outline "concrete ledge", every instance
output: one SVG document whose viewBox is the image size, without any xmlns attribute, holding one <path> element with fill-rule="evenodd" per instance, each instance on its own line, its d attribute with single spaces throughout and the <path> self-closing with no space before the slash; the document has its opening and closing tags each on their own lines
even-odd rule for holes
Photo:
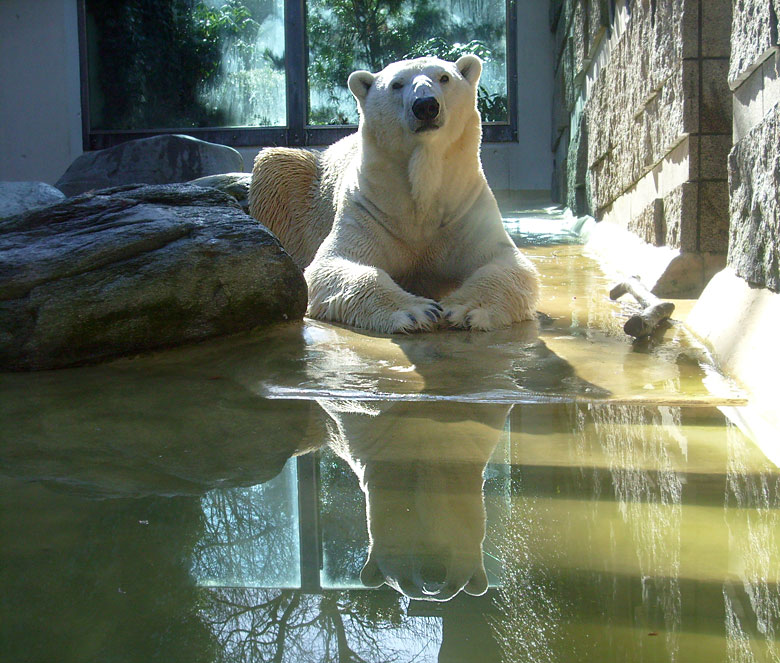
<svg viewBox="0 0 780 663">
<path fill-rule="evenodd" d="M 777 336 L 780 329 L 780 295 L 763 288 L 752 287 L 737 275 L 732 268 L 727 267 L 714 276 L 702 294 L 686 321 L 687 326 L 710 347 L 722 368 L 752 392 L 763 392 L 776 398 L 778 377 L 780 373 L 780 355 L 777 351 Z"/>
<path fill-rule="evenodd" d="M 616 277 L 625 276 L 637 276 L 653 292 L 660 297 L 675 298 L 694 297 L 700 294 L 711 277 L 725 266 L 725 256 L 721 254 L 697 253 L 688 253 L 665 246 L 653 246 L 618 224 L 603 221 L 585 224 L 580 232 L 587 252 L 600 262 L 605 272 Z"/>
<path fill-rule="evenodd" d="M 780 100 L 780 54 L 775 46 L 769 53 L 768 57 L 760 62 L 748 76 L 734 89 L 733 98 L 733 140 L 735 144 L 744 138 L 753 128 L 757 126 Z"/>
<path fill-rule="evenodd" d="M 722 371 L 742 384 L 751 394 L 751 406 L 727 414 L 744 430 L 753 437 L 770 459 L 780 466 L 780 440 L 777 433 L 780 429 L 780 413 L 777 406 L 778 376 L 780 372 L 780 355 L 777 351 L 777 334 L 780 327 L 780 295 L 763 288 L 752 287 L 728 266 L 713 277 L 685 321 L 687 327 L 710 348 L 719 367 Z"/>
</svg>

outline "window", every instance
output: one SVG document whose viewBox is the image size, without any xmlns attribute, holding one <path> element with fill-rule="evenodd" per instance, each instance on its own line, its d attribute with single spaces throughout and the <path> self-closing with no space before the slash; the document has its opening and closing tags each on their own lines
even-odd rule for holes
<svg viewBox="0 0 780 663">
<path fill-rule="evenodd" d="M 453 60 L 465 52 L 477 53 L 485 62 L 479 98 L 487 140 L 516 140 L 515 101 L 515 0 L 263 0 L 80 0 L 84 149 L 100 149 L 126 140 L 176 131 L 235 147 L 255 145 L 325 145 L 353 131 L 357 118 L 356 106 L 345 84 L 350 71 L 361 68 L 377 71 L 393 60 L 430 54 Z"/>
</svg>

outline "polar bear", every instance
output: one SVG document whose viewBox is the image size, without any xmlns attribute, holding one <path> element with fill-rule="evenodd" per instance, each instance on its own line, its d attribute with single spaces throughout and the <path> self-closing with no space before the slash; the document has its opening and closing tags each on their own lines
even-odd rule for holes
<svg viewBox="0 0 780 663">
<path fill-rule="evenodd" d="M 359 106 L 360 120 L 357 132 L 320 153 L 301 149 L 271 148 L 262 150 L 255 160 L 249 198 L 250 214 L 273 231 L 304 271 L 309 295 L 308 316 L 384 333 L 399 333 L 431 330 L 443 324 L 459 328 L 490 330 L 534 317 L 539 291 L 537 271 L 515 246 L 502 224 L 499 210 L 480 163 L 481 123 L 475 100 L 483 63 L 474 55 L 465 55 L 453 63 L 430 57 L 395 62 L 378 73 L 354 71 L 347 83 Z"/>
</svg>

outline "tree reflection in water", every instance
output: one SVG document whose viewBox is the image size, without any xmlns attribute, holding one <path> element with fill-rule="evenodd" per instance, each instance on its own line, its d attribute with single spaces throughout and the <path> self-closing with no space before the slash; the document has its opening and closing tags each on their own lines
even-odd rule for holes
<svg viewBox="0 0 780 663">
<path fill-rule="evenodd" d="M 441 620 L 431 617 L 410 617 L 406 615 L 407 599 L 390 591 L 326 591 L 320 594 L 311 594 L 298 590 L 228 588 L 209 590 L 204 597 L 201 613 L 205 622 L 210 626 L 219 644 L 219 661 L 265 661 L 277 663 L 312 661 L 347 663 L 363 663 L 397 660 L 429 660 L 436 655 L 441 641 Z"/>
</svg>

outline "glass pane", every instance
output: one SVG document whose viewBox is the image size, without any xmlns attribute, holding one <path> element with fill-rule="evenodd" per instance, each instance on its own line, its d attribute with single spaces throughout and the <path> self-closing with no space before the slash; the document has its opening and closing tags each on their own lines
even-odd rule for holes
<svg viewBox="0 0 780 663">
<path fill-rule="evenodd" d="M 298 522 L 297 479 L 296 463 L 294 459 L 287 462 L 282 472 L 266 483 L 248 487 L 235 487 L 213 490 L 205 494 L 201 500 L 203 515 L 203 533 L 193 547 L 192 574 L 200 586 L 286 588 L 300 587 L 300 556 Z"/>
<path fill-rule="evenodd" d="M 369 545 L 369 538 L 366 523 L 365 501 L 357 478 L 346 462 L 326 447 L 322 451 L 320 467 L 321 486 L 319 519 L 322 533 L 322 562 L 321 583 L 323 588 L 333 588 L 346 589 L 363 587 L 360 578 L 360 571 L 364 563 Z"/>
<path fill-rule="evenodd" d="M 284 0 L 167 0 L 163 2 L 152 0 L 86 0 L 90 122 L 92 130 L 131 130 L 199 127 L 282 126 L 286 124 L 286 106 L 284 56 Z"/>
<path fill-rule="evenodd" d="M 479 94 L 479 104 L 483 122 L 508 122 L 506 50 L 506 6 L 504 0 L 329 0 L 311 0 L 307 4 L 307 22 L 309 53 L 310 124 L 319 125 L 357 123 L 357 106 L 346 85 L 349 74 L 356 69 L 380 70 L 393 61 L 427 55 L 453 60 L 466 53 L 474 53 L 485 61 Z"/>
<path fill-rule="evenodd" d="M 321 488 L 319 517 L 322 539 L 321 588 L 342 590 L 364 588 L 360 572 L 371 549 L 402 577 L 425 561 L 443 566 L 455 575 L 457 569 L 484 566 L 490 588 L 499 586 L 504 570 L 501 548 L 502 527 L 511 512 L 510 434 L 507 405 L 428 402 L 406 402 L 372 407 L 362 403 L 358 412 L 323 401 L 319 403 L 337 420 L 338 438 L 335 445 L 365 463 L 364 473 L 373 477 L 369 490 L 373 519 L 355 471 L 331 449 L 322 449 L 320 467 Z M 367 522 L 373 522 L 369 536 Z"/>
</svg>

